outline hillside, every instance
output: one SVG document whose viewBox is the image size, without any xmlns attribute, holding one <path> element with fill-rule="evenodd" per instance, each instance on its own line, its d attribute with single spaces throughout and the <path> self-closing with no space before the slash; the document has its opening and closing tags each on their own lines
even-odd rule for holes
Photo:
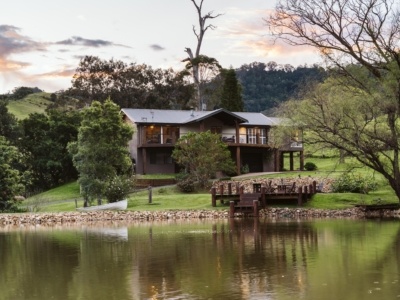
<svg viewBox="0 0 400 300">
<path fill-rule="evenodd" d="M 26 118 L 32 113 L 44 113 L 48 105 L 52 103 L 50 100 L 50 93 L 42 92 L 38 93 L 31 94 L 20 100 L 10 100 L 7 107 L 10 113 L 14 114 L 17 119 L 21 120 Z"/>
</svg>

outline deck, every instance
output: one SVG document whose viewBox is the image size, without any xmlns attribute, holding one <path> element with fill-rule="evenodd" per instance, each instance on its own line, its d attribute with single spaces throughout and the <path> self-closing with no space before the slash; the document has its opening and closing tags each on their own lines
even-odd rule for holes
<svg viewBox="0 0 400 300">
<path fill-rule="evenodd" d="M 214 187 L 211 190 L 211 194 L 212 206 L 215 207 L 218 200 L 219 200 L 221 204 L 229 203 L 230 209 L 230 217 L 233 217 L 236 212 L 250 213 L 257 217 L 259 210 L 266 207 L 271 204 L 288 203 L 294 203 L 301 206 L 317 192 L 317 185 L 315 181 L 308 186 L 301 186 L 297 187 L 294 183 L 286 183 L 274 187 L 270 186 L 263 186 L 257 183 L 253 183 L 253 193 L 244 193 L 244 187 L 239 185 L 239 183 L 233 186 L 232 183 L 228 183 L 227 190 L 222 183 L 218 188 Z"/>
</svg>

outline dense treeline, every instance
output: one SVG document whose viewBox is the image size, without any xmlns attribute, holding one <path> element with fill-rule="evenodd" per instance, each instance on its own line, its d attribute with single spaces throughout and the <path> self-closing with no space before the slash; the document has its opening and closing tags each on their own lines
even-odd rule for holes
<svg viewBox="0 0 400 300">
<path fill-rule="evenodd" d="M 267 111 L 270 114 L 272 109 L 277 107 L 283 102 L 293 98 L 297 98 L 302 91 L 303 88 L 311 82 L 322 82 L 327 75 L 324 69 L 315 65 L 311 67 L 304 66 L 300 66 L 296 68 L 290 65 L 279 65 L 273 61 L 266 64 L 261 62 L 255 62 L 241 66 L 236 70 L 237 76 L 242 86 L 242 95 L 246 111 L 257 112 Z"/>
</svg>

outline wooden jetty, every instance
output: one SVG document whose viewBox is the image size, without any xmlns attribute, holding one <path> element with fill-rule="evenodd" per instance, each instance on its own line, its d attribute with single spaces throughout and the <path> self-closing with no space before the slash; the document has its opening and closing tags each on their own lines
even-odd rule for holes
<svg viewBox="0 0 400 300">
<path fill-rule="evenodd" d="M 314 180 L 313 183 L 307 186 L 296 186 L 295 182 L 291 183 L 283 183 L 276 186 L 271 186 L 271 182 L 266 187 L 258 183 L 253 183 L 253 189 L 252 193 L 244 193 L 244 187 L 238 182 L 233 185 L 230 181 L 225 190 L 223 183 L 216 187 L 211 188 L 211 194 L 212 206 L 215 207 L 218 199 L 222 205 L 229 201 L 230 211 L 230 216 L 233 217 L 235 212 L 251 213 L 256 217 L 258 217 L 258 211 L 271 203 L 288 202 L 292 202 L 297 203 L 298 206 L 301 206 L 317 192 L 317 185 Z"/>
</svg>

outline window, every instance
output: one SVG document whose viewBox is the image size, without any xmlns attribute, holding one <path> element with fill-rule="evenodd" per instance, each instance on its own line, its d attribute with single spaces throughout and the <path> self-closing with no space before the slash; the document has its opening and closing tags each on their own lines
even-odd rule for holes
<svg viewBox="0 0 400 300">
<path fill-rule="evenodd" d="M 222 132 L 222 128 L 220 127 L 212 126 L 214 127 L 211 127 L 210 131 L 212 132 L 210 133 L 217 134 L 221 134 Z"/>
<path fill-rule="evenodd" d="M 256 132 L 255 128 L 247 128 L 247 143 L 250 144 L 256 144 Z"/>
<path fill-rule="evenodd" d="M 159 152 L 150 152 L 149 155 L 150 164 L 155 165 L 172 164 L 173 162 L 171 155 L 167 153 Z"/>
</svg>

